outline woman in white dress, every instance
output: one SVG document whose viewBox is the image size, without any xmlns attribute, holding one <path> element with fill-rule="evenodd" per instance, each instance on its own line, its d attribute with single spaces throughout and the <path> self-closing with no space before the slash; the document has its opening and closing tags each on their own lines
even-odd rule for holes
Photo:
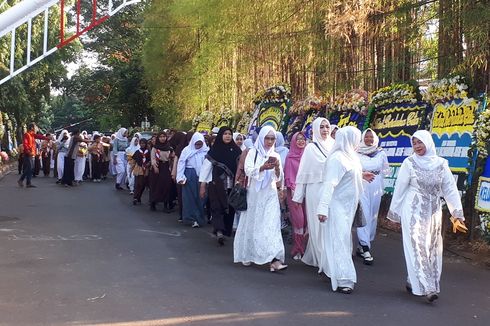
<svg viewBox="0 0 490 326">
<path fill-rule="evenodd" d="M 324 118 L 317 118 L 312 122 L 313 142 L 307 145 L 302 156 L 296 178 L 296 186 L 292 200 L 299 205 L 305 201 L 307 221 L 308 242 L 302 260 L 305 264 L 316 267 L 320 267 L 321 248 L 320 231 L 320 225 L 317 215 L 317 209 L 322 187 L 322 183 L 325 178 L 325 163 L 335 141 L 330 136 L 330 124 L 328 120 Z"/>
<path fill-rule="evenodd" d="M 115 166 L 116 178 L 116 183 L 115 188 L 118 190 L 123 190 L 122 185 L 124 185 L 126 181 L 126 169 L 127 165 L 126 152 L 125 152 L 129 145 L 127 137 L 127 128 L 120 128 L 116 134 L 113 143 L 113 151 L 112 155 L 113 159 L 113 165 Z"/>
<path fill-rule="evenodd" d="M 386 153 L 382 148 L 378 147 L 379 139 L 375 132 L 371 129 L 367 129 L 363 132 L 361 144 L 358 151 L 363 171 L 371 172 L 375 175 L 375 179 L 371 182 L 364 182 L 364 189 L 360 200 L 363 212 L 366 219 L 366 226 L 357 228 L 357 234 L 359 242 L 357 250 L 357 254 L 362 257 L 365 265 L 370 265 L 375 261 L 371 253 L 371 242 L 375 239 L 378 215 L 382 196 L 384 192 L 384 176 L 388 176 L 390 172 L 390 168 Z"/>
<path fill-rule="evenodd" d="M 130 145 L 126 150 L 126 157 L 128 161 L 126 170 L 127 178 L 128 185 L 130 190 L 130 194 L 134 194 L 135 181 L 135 177 L 131 171 L 132 171 L 131 165 L 130 163 L 132 159 L 133 154 L 140 149 L 139 143 L 139 139 L 140 138 L 135 135 L 132 139 Z"/>
<path fill-rule="evenodd" d="M 69 132 L 67 130 L 63 130 L 60 134 L 56 142 L 57 148 L 57 175 L 58 179 L 57 184 L 61 183 L 61 180 L 63 176 L 64 168 L 64 164 L 65 158 L 69 150 L 70 138 Z"/>
<path fill-rule="evenodd" d="M 338 130 L 336 134 L 336 142 L 330 154 L 327 164 L 326 178 L 317 210 L 318 218 L 322 224 L 322 242 L 323 246 L 321 262 L 321 269 L 331 280 L 332 289 L 341 293 L 348 294 L 352 293 L 356 280 L 356 273 L 352 258 L 352 236 L 351 229 L 363 186 L 362 182 L 363 174 L 360 161 L 356 151 L 360 143 L 361 133 L 357 128 L 349 126 Z"/>
<path fill-rule="evenodd" d="M 88 148 L 88 144 L 85 142 L 80 142 L 79 144 L 79 148 L 75 162 L 75 184 L 81 184 L 83 181 L 83 177 L 85 170 L 87 162 Z M 87 131 L 82 131 L 81 135 L 82 137 L 83 138 L 88 139 L 88 135 Z"/>
<path fill-rule="evenodd" d="M 412 146 L 415 153 L 404 160 L 399 171 L 388 216 L 390 220 L 401 223 L 404 252 L 408 276 L 406 288 L 416 296 L 425 296 L 430 303 L 436 300 L 440 291 L 440 279 L 442 266 L 443 242 L 441 233 L 442 221 L 442 206 L 441 197 L 443 197 L 452 216 L 464 225 L 464 218 L 460 196 L 453 176 L 445 159 L 437 156 L 434 143 L 430 133 L 424 129 L 414 133 L 412 137 Z"/>
<path fill-rule="evenodd" d="M 273 150 L 276 137 L 275 129 L 270 126 L 263 126 L 253 148 L 248 152 L 245 162 L 244 170 L 248 178 L 247 210 L 242 213 L 240 222 L 237 229 L 234 241 L 234 262 L 248 266 L 252 263 L 260 265 L 270 263 L 270 272 L 286 269 L 288 265 L 283 265 L 285 257 L 285 250 L 281 232 L 280 206 L 277 187 L 277 183 L 282 181 L 283 173 L 279 155 Z"/>
</svg>

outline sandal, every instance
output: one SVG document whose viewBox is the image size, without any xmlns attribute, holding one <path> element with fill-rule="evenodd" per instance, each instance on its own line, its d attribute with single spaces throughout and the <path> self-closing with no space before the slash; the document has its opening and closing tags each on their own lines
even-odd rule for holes
<svg viewBox="0 0 490 326">
<path fill-rule="evenodd" d="M 347 294 L 351 294 L 353 291 L 353 289 L 349 287 L 338 287 L 337 291 L 338 293 Z"/>
</svg>

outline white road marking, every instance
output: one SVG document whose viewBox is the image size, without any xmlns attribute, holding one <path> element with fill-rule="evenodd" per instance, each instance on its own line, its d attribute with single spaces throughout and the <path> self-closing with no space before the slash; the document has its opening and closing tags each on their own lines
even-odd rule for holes
<svg viewBox="0 0 490 326">
<path fill-rule="evenodd" d="M 102 240 L 102 237 L 95 235 L 76 235 L 64 236 L 56 235 L 58 236 L 38 235 L 14 235 L 9 235 L 9 240 L 17 240 L 40 241 L 83 241 Z"/>
<path fill-rule="evenodd" d="M 155 233 L 165 235 L 176 237 L 180 237 L 182 235 L 179 231 L 165 232 L 149 230 L 142 229 L 138 229 L 138 231 L 151 233 Z"/>
</svg>

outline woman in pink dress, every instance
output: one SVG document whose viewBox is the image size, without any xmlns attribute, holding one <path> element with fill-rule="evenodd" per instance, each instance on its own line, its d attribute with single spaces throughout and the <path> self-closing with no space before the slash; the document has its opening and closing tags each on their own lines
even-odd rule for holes
<svg viewBox="0 0 490 326">
<path fill-rule="evenodd" d="M 306 143 L 306 137 L 302 132 L 298 132 L 293 135 L 290 144 L 290 150 L 286 158 L 284 171 L 285 175 L 285 185 L 287 189 L 287 202 L 290 213 L 290 220 L 293 231 L 293 246 L 291 252 L 291 254 L 295 260 L 300 260 L 304 254 L 305 248 L 305 234 L 307 225 L 305 208 L 304 203 L 300 204 L 297 204 L 292 201 L 296 185 L 296 178 L 303 153 Z"/>
</svg>

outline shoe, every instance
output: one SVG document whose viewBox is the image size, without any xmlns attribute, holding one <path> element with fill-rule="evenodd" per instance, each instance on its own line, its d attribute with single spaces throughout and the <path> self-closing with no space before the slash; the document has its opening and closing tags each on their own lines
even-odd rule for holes
<svg viewBox="0 0 490 326">
<path fill-rule="evenodd" d="M 251 266 L 251 262 L 242 262 L 242 265 L 246 267 L 247 267 Z"/>
<path fill-rule="evenodd" d="M 156 211 L 156 204 L 155 203 L 151 203 L 150 206 L 150 210 L 152 211 Z"/>
<path fill-rule="evenodd" d="M 56 184 L 61 184 L 61 179 L 58 179 L 56 182 Z"/>
<path fill-rule="evenodd" d="M 302 259 L 302 255 L 298 253 L 299 254 L 297 254 L 292 258 L 296 261 L 300 261 Z"/>
<path fill-rule="evenodd" d="M 426 296 L 426 300 L 429 302 L 427 303 L 432 303 L 436 300 L 438 299 L 438 294 L 436 293 L 431 293 L 427 295 Z"/>
<path fill-rule="evenodd" d="M 280 261 L 276 261 L 270 264 L 270 272 L 274 272 L 284 270 L 288 268 L 288 265 L 283 265 Z"/>
<path fill-rule="evenodd" d="M 23 181 L 19 180 L 17 181 L 19 182 L 17 182 L 20 188 L 21 186 L 21 189 L 24 185 L 23 186 Z"/>
<path fill-rule="evenodd" d="M 374 261 L 374 259 L 370 253 L 369 247 L 367 246 L 363 246 L 362 244 L 362 246 L 357 248 L 357 255 L 363 258 L 365 266 L 366 265 L 372 265 Z"/>
<path fill-rule="evenodd" d="M 191 227 L 194 228 L 198 228 L 201 226 L 195 221 L 194 221 Z"/>
<path fill-rule="evenodd" d="M 133 199 L 133 205 L 136 206 L 137 204 L 137 200 L 135 199 Z"/>
<path fill-rule="evenodd" d="M 131 195 L 134 195 L 134 192 L 132 191 L 131 190 L 129 194 Z"/>
<path fill-rule="evenodd" d="M 25 186 L 27 187 L 25 188 L 37 188 L 35 185 L 29 184 Z"/>
<path fill-rule="evenodd" d="M 353 289 L 349 287 L 338 287 L 337 291 L 338 293 L 347 294 L 351 294 L 353 291 Z"/>
<path fill-rule="evenodd" d="M 115 187 L 116 190 L 125 190 L 118 184 L 116 184 Z"/>
<path fill-rule="evenodd" d="M 225 240 L 222 232 L 220 231 L 218 231 L 216 237 L 217 235 L 217 240 L 219 245 L 222 246 L 225 244 Z"/>
</svg>

